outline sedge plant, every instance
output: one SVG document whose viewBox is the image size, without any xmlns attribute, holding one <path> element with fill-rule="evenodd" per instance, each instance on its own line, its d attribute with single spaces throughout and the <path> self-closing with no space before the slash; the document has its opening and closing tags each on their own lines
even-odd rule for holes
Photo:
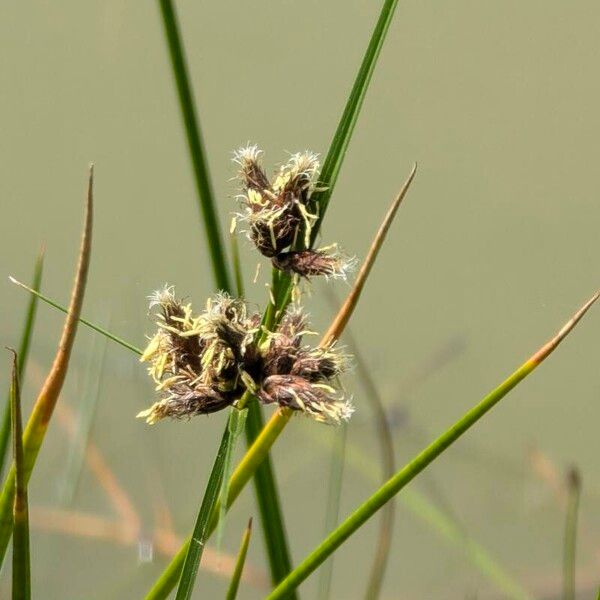
<svg viewBox="0 0 600 600">
<path fill-rule="evenodd" d="M 399 470 L 389 451 L 385 456 L 387 480 L 324 538 L 304 559 L 294 565 L 286 532 L 284 513 L 270 457 L 276 442 L 294 419 L 303 416 L 314 421 L 314 427 L 339 426 L 348 422 L 359 405 L 346 393 L 344 382 L 352 360 L 340 339 L 355 311 L 392 222 L 415 177 L 416 164 L 387 212 L 355 277 L 357 262 L 335 243 L 316 245 L 338 177 L 375 67 L 398 1 L 385 0 L 322 167 L 318 155 L 306 150 L 292 155 L 272 174 L 266 169 L 258 145 L 245 145 L 234 153 L 240 192 L 233 230 L 247 236 L 261 260 L 271 265 L 271 282 L 263 311 L 254 310 L 243 297 L 243 276 L 235 242 L 232 264 L 228 262 L 175 7 L 171 0 L 158 0 L 215 282 L 215 292 L 200 304 L 184 301 L 168 283 L 149 296 L 156 329 L 143 349 L 80 317 L 91 252 L 93 200 L 93 177 L 90 171 L 81 249 L 69 308 L 63 307 L 33 288 L 19 284 L 67 314 L 55 359 L 21 435 L 17 386 L 11 392 L 15 458 L 0 492 L 0 560 L 4 559 L 13 532 L 17 597 L 28 598 L 29 564 L 27 517 L 27 487 L 65 379 L 79 321 L 132 351 L 146 365 L 156 396 L 138 416 L 153 426 L 166 419 L 186 420 L 228 409 L 230 415 L 205 488 L 191 535 L 148 592 L 147 599 L 166 598 L 177 587 L 177 599 L 191 599 L 206 542 L 222 523 L 224 516 L 250 480 L 254 481 L 272 583 L 268 599 L 295 598 L 299 586 L 361 527 L 454 444 L 555 350 L 597 299 L 598 293 L 585 303 L 553 338 Z M 312 333 L 305 308 L 307 286 L 315 279 L 351 281 L 350 289 L 333 320 L 316 344 L 308 342 Z M 367 590 L 367 598 L 377 598 L 380 592 L 390 540 L 383 540 Z M 226 598 L 237 597 L 250 537 L 250 524 L 244 536 Z M 242 427 L 246 430 L 247 450 L 235 468 L 230 469 L 233 447 Z M 573 588 L 574 534 L 567 536 L 570 552 L 565 568 L 565 590 Z M 379 407 L 378 417 L 381 430 L 389 437 L 384 414 Z M 263 408 L 274 410 L 265 424 Z M 383 524 L 392 525 L 391 507 Z M 515 596 L 526 597 L 517 585 Z"/>
</svg>

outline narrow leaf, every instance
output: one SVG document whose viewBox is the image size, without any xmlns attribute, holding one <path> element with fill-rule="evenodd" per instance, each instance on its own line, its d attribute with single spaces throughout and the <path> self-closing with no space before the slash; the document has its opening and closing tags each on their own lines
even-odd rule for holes
<svg viewBox="0 0 600 600">
<path fill-rule="evenodd" d="M 267 598 L 273 600 L 285 597 L 294 590 L 329 556 L 392 498 L 467 431 L 495 406 L 507 394 L 532 372 L 561 342 L 598 298 L 598 292 L 575 314 L 555 336 L 502 383 L 485 397 L 458 421 L 391 478 L 337 528 L 312 552 L 290 574 Z"/>
<path fill-rule="evenodd" d="M 78 317 L 78 321 L 91 329 L 133 352 L 139 355 L 142 355 L 143 351 L 139 348 L 118 337 L 107 330 L 89 321 L 82 317 Z M 10 275 L 9 280 L 14 284 L 24 289 L 54 308 L 66 314 L 69 314 L 69 309 L 58 303 L 34 289 L 19 281 Z"/>
<path fill-rule="evenodd" d="M 576 566 L 576 553 L 577 529 L 579 506 L 581 491 L 581 477 L 579 471 L 574 467 L 569 470 L 567 477 L 567 484 L 568 498 L 565 527 L 563 569 L 564 576 L 563 587 L 563 600 L 575 600 L 576 596 L 576 580 L 575 576 Z"/>
<path fill-rule="evenodd" d="M 13 363 L 11 391 L 11 416 L 14 461 L 15 465 L 15 486 L 16 490 L 13 508 L 14 525 L 12 583 L 12 600 L 29 600 L 31 593 L 30 568 L 29 533 L 29 524 L 27 490 L 27 481 L 24 469 L 22 434 L 21 409 L 17 353 L 13 351 L 14 358 Z"/>
<path fill-rule="evenodd" d="M 229 427 L 227 427 L 222 438 L 209 478 L 192 536 L 183 565 L 176 598 L 178 600 L 188 600 L 192 594 L 196 577 L 207 536 L 207 523 L 217 501 L 227 453 L 227 449 L 231 441 L 231 435 Z"/>
<path fill-rule="evenodd" d="M 315 241 L 332 194 L 355 126 L 378 58 L 397 4 L 397 0 L 385 0 L 347 102 L 335 133 L 320 175 L 320 181 L 324 189 L 314 194 L 311 200 L 319 209 L 319 218 L 312 231 L 311 238 L 311 244 Z"/>
<path fill-rule="evenodd" d="M 55 359 L 32 410 L 23 435 L 24 471 L 25 481 L 29 480 L 63 384 L 66 376 L 84 296 L 91 251 L 93 214 L 93 168 L 90 167 L 84 225 L 78 262 L 68 314 L 63 329 Z M 15 494 L 15 469 L 13 465 L 6 478 L 0 497 L 0 564 L 3 561 L 13 529 L 12 507 Z"/>
<path fill-rule="evenodd" d="M 370 247 L 369 251 L 362 265 L 351 290 L 323 338 L 322 345 L 327 345 L 339 338 L 342 332 L 346 326 L 357 304 L 365 284 L 395 216 L 413 180 L 416 173 L 416 163 L 409 176 L 402 187 L 398 195 L 392 203 L 381 224 Z"/>
<path fill-rule="evenodd" d="M 225 505 L 229 489 L 229 479 L 231 474 L 233 453 L 238 439 L 244 429 L 247 416 L 247 409 L 241 410 L 233 406 L 230 410 L 230 416 L 228 420 L 229 440 L 226 450 L 226 455 L 221 478 L 221 482 L 219 496 L 219 501 L 221 504 L 221 509 L 219 517 L 216 545 L 219 550 L 224 530 L 226 512 Z"/>
<path fill-rule="evenodd" d="M 240 580 L 243 572 L 246 557 L 251 535 L 252 527 L 252 519 L 251 517 L 244 532 L 241 543 L 234 571 L 226 596 L 226 600 L 235 600 L 239 587 Z"/>
<path fill-rule="evenodd" d="M 314 243 L 336 182 L 378 57 L 398 0 L 386 0 L 384 4 L 361 65 L 320 174 L 320 181 L 324 189 L 312 195 L 311 202 L 318 212 L 318 219 L 311 233 L 311 244 Z M 290 557 L 283 554 L 284 549 L 276 546 L 277 542 L 270 535 L 277 535 L 280 541 L 285 541 L 285 534 L 283 530 L 283 522 L 279 520 L 280 510 L 271 516 L 271 521 L 265 521 L 264 514 L 268 504 L 278 504 L 276 496 L 264 497 L 267 491 L 260 482 L 268 484 L 270 474 L 272 480 L 272 467 L 267 451 L 262 458 L 266 463 L 260 465 L 255 478 L 257 493 L 261 510 L 263 528 L 271 528 L 265 530 L 271 567 L 278 570 L 273 572 L 275 579 L 279 577 L 278 556 L 286 560 L 279 566 L 283 568 Z M 266 329 L 271 329 L 278 316 L 281 316 L 291 297 L 291 278 L 285 274 L 274 272 L 273 292 L 277 301 L 275 306 L 269 304 L 263 322 Z M 261 408 L 251 409 L 251 417 L 248 421 L 248 442 L 256 443 L 258 431 L 250 431 Z M 278 411 L 276 415 L 283 414 Z"/>
<path fill-rule="evenodd" d="M 176 13 L 172 0 L 159 0 L 160 9 L 170 57 L 173 74 L 176 85 L 188 146 L 189 153 L 192 164 L 195 184 L 207 239 L 207 245 L 210 255 L 214 278 L 218 288 L 227 291 L 231 291 L 231 287 L 221 235 L 214 196 L 211 185 L 207 161 L 195 108 L 192 89 L 188 71 Z"/>
<path fill-rule="evenodd" d="M 397 5 L 397 0 L 385 0 L 375 27 L 366 50 L 350 94 L 339 122 L 319 176 L 320 189 L 311 196 L 311 209 L 317 213 L 317 219 L 311 230 L 310 245 L 314 245 L 318 235 L 351 139 L 377 61 Z M 287 274 L 282 274 L 279 284 L 274 287 L 275 295 L 278 300 L 277 305 L 272 311 L 270 306 L 268 312 L 269 321 L 274 321 L 277 314 L 281 314 L 291 299 L 292 278 Z"/>
<path fill-rule="evenodd" d="M 29 300 L 26 316 L 21 336 L 19 347 L 17 354 L 18 358 L 18 377 L 21 382 L 24 378 L 29 350 L 37 309 L 37 297 L 33 294 Z M 7 397 L 0 432 L 0 474 L 4 473 L 8 452 L 8 448 L 11 428 L 10 403 L 10 397 Z M 44 251 L 43 246 L 39 253 L 35 264 L 32 285 L 34 289 L 38 290 L 41 284 L 43 269 Z"/>
<path fill-rule="evenodd" d="M 407 509 L 462 555 L 464 554 L 471 564 L 483 575 L 496 585 L 506 598 L 513 600 L 531 600 L 531 596 L 521 585 L 484 547 L 465 532 L 463 526 L 454 519 L 453 515 L 441 510 L 424 495 L 413 487 L 407 487 L 398 498 Z M 363 450 L 355 445 L 349 444 L 345 453 L 347 464 L 373 483 L 378 483 L 378 464 L 367 456 Z M 313 440 L 325 445 L 325 438 L 316 431 L 311 432 Z M 389 501 L 381 511 L 383 517 L 383 513 L 393 501 Z M 371 578 L 374 571 L 372 567 Z"/>
</svg>

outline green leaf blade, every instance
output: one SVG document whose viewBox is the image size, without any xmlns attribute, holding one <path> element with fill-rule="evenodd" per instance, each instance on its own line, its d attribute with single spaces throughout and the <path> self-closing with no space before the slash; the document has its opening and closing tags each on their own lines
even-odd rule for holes
<svg viewBox="0 0 600 600">
<path fill-rule="evenodd" d="M 194 171 L 195 181 L 210 252 L 215 280 L 219 288 L 231 293 L 232 289 L 219 227 L 206 156 L 203 146 L 199 123 L 195 110 L 192 89 L 188 74 L 183 45 L 180 34 L 175 9 L 171 0 L 159 0 L 161 14 L 167 40 L 173 73 L 178 93 L 180 107 L 185 128 L 189 152 Z M 289 554 L 281 510 L 277 500 L 278 496 L 277 488 L 272 469 L 266 464 L 255 479 L 257 495 L 260 506 L 268 506 L 275 514 L 268 519 L 269 525 L 265 530 L 268 554 L 272 557 L 281 557 L 271 561 L 272 566 L 277 569 L 271 574 L 279 580 L 289 572 Z M 243 287 L 239 273 L 236 269 L 236 286 L 240 291 Z M 252 430 L 252 423 L 248 424 L 249 435 L 257 435 Z M 235 267 L 239 266 L 239 259 L 234 254 Z M 260 407 L 256 407 L 253 412 L 260 411 Z M 282 572 L 287 564 L 287 570 Z"/>
<path fill-rule="evenodd" d="M 285 598 L 291 593 L 317 568 L 380 509 L 493 408 L 503 398 L 542 363 L 556 348 L 581 319 L 600 295 L 600 291 L 584 304 L 550 341 L 545 344 L 528 360 L 454 424 L 393 476 L 360 506 L 310 553 L 271 594 L 267 595 L 267 600 L 276 600 Z"/>
<path fill-rule="evenodd" d="M 28 502 L 27 495 L 27 477 L 25 470 L 23 452 L 21 408 L 17 355 L 15 351 L 14 356 L 10 396 L 11 404 L 11 426 L 13 442 L 13 450 L 15 469 L 15 494 L 13 508 L 14 531 L 13 536 L 12 585 L 12 600 L 30 600 L 31 594 L 29 532 Z"/>
<path fill-rule="evenodd" d="M 231 581 L 226 594 L 226 600 L 235 600 L 238 591 L 248 549 L 252 530 L 252 519 L 251 517 L 244 532 Z"/>
<path fill-rule="evenodd" d="M 142 349 L 137 347 L 98 325 L 82 317 L 78 317 L 78 322 L 118 344 L 136 354 L 141 356 L 143 353 Z M 13 277 L 9 277 L 9 280 L 16 285 L 24 289 L 50 306 L 66 314 L 70 313 L 68 308 L 34 289 L 24 284 Z"/>
<path fill-rule="evenodd" d="M 180 576 L 176 600 L 189 600 L 193 591 L 195 581 L 207 536 L 207 525 L 216 504 L 218 497 L 228 450 L 232 440 L 229 426 L 224 432 L 209 478 L 191 539 L 189 543 Z"/>
<path fill-rule="evenodd" d="M 20 381 L 23 381 L 28 358 L 30 345 L 37 312 L 38 299 L 35 295 L 31 295 L 27 309 L 19 346 L 17 353 L 18 359 L 17 373 Z M 5 406 L 0 433 L 0 474 L 4 472 L 7 459 L 11 427 L 11 403 L 9 394 Z M 32 288 L 38 291 L 41 285 L 43 271 L 44 253 L 43 248 L 39 253 L 35 263 L 32 281 Z"/>
<path fill-rule="evenodd" d="M 206 154 L 204 149 L 199 122 L 196 113 L 191 84 L 189 76 L 175 8 L 171 0 L 159 0 L 161 14 L 179 100 L 194 177 L 198 199 L 207 238 L 207 244 L 215 281 L 218 288 L 230 292 L 231 287 L 229 274 L 210 177 Z"/>
<path fill-rule="evenodd" d="M 321 170 L 320 182 L 325 189 L 314 193 L 311 200 L 319 209 L 319 217 L 311 233 L 311 244 L 314 244 L 330 200 L 364 100 L 378 58 L 385 39 L 397 5 L 397 0 L 385 0 L 348 99 Z"/>
</svg>

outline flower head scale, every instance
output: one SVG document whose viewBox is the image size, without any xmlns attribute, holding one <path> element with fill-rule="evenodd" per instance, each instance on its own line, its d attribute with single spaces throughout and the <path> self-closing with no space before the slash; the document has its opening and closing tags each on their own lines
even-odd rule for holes
<svg viewBox="0 0 600 600">
<path fill-rule="evenodd" d="M 263 380 L 257 395 L 263 403 L 274 403 L 304 412 L 319 421 L 337 425 L 351 416 L 353 409 L 350 402 L 338 388 L 336 384 L 338 376 L 347 370 L 350 363 L 350 357 L 342 352 L 335 344 L 324 347 L 313 347 L 302 344 L 303 336 L 309 333 L 306 328 L 306 318 L 296 309 L 292 309 L 284 315 L 278 330 L 270 335 L 263 353 L 264 359 Z"/>
<path fill-rule="evenodd" d="M 266 378 L 258 394 L 259 399 L 264 403 L 275 403 L 304 413 L 318 421 L 330 424 L 338 424 L 349 419 L 354 411 L 353 407 L 350 401 L 340 396 L 336 389 L 326 384 L 312 384 L 302 377 L 295 375 L 273 375 Z"/>
<path fill-rule="evenodd" d="M 166 287 L 151 297 L 151 306 L 158 309 L 156 318 L 157 330 L 140 359 L 149 363 L 149 373 L 155 383 L 160 399 L 139 415 L 152 424 L 165 417 L 180 418 L 215 412 L 233 404 L 249 387 L 262 403 L 274 403 L 304 412 L 319 421 L 337 423 L 349 417 L 352 411 L 349 403 L 333 383 L 347 367 L 349 358 L 334 346 L 313 348 L 303 343 L 303 337 L 308 333 L 306 316 L 297 308 L 288 309 L 276 331 L 259 347 L 256 340 L 261 317 L 256 313 L 250 314 L 244 301 L 221 294 L 209 299 L 203 312 L 195 317 L 190 306 L 176 299 L 172 288 Z"/>
<path fill-rule="evenodd" d="M 335 250 L 331 253 L 329 248 L 323 248 L 318 250 L 307 250 L 284 252 L 273 258 L 272 261 L 275 266 L 282 271 L 295 273 L 305 278 L 309 278 L 315 276 L 323 276 L 327 278 L 341 279 L 346 280 L 349 274 L 354 268 L 356 263 L 356 259 L 345 255 Z"/>
</svg>

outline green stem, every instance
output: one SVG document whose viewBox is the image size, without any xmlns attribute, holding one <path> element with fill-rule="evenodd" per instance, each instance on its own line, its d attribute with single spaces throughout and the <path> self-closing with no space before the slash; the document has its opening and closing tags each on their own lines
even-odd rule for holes
<svg viewBox="0 0 600 600">
<path fill-rule="evenodd" d="M 12 596 L 13 600 L 29 600 L 31 595 L 29 523 L 27 491 L 27 479 L 24 472 L 24 463 L 22 437 L 21 404 L 18 371 L 17 353 L 14 353 L 14 362 L 12 375 L 11 396 L 11 419 L 13 443 L 13 450 L 15 469 L 15 494 L 13 506 L 14 533 L 13 542 Z"/>
<path fill-rule="evenodd" d="M 347 539 L 392 498 L 498 403 L 501 399 L 526 377 L 552 353 L 583 317 L 600 296 L 600 291 L 594 294 L 572 317 L 559 331 L 556 335 L 545 344 L 528 360 L 457 422 L 391 478 L 334 531 L 268 596 L 268 600 L 286 597 Z"/>
<path fill-rule="evenodd" d="M 23 381 L 28 358 L 30 345 L 37 309 L 37 297 L 33 294 L 29 300 L 27 311 L 17 355 L 18 359 L 18 365 L 17 370 L 19 381 Z M 1 423 L 0 432 L 0 475 L 4 472 L 8 454 L 9 441 L 11 429 L 11 411 L 10 394 L 7 398 Z M 41 283 L 43 268 L 44 251 L 41 250 L 36 260 L 33 277 L 32 284 L 33 289 L 39 290 Z"/>
<path fill-rule="evenodd" d="M 303 581 L 330 555 L 382 507 L 498 403 L 502 398 L 535 369 L 539 362 L 530 359 L 516 371 L 498 387 L 489 394 L 485 398 L 391 478 L 336 529 L 268 596 L 268 600 L 274 600 L 285 597 Z"/>
<path fill-rule="evenodd" d="M 228 491 L 227 509 L 230 507 L 268 454 L 272 445 L 291 417 L 291 412 L 288 408 L 277 412 L 279 419 L 271 419 L 262 430 L 257 440 L 245 455 L 235 470 L 230 480 Z M 190 538 L 188 537 L 146 596 L 145 600 L 164 600 L 176 584 L 179 578 L 181 571 L 190 543 Z M 219 501 L 216 503 L 208 525 L 207 540 L 216 528 L 221 510 Z M 251 397 L 250 393 L 245 393 L 239 403 L 243 408 L 248 403 Z"/>
<path fill-rule="evenodd" d="M 226 596 L 226 600 L 235 600 L 243 571 L 250 539 L 252 528 L 252 518 L 250 518 L 248 525 L 244 532 L 231 581 Z"/>
<path fill-rule="evenodd" d="M 228 426 L 222 438 L 209 478 L 203 497 L 196 523 L 183 566 L 176 597 L 176 600 L 187 600 L 191 599 L 197 573 L 207 537 L 207 525 L 218 497 L 228 450 L 232 434 Z"/>
<path fill-rule="evenodd" d="M 97 332 L 127 349 L 141 356 L 144 352 L 139 348 L 117 336 L 105 329 L 89 321 L 82 317 L 78 318 L 78 322 Z M 29 292 L 54 308 L 68 315 L 68 309 L 64 306 L 59 304 L 43 294 L 11 277 L 9 277 L 10 281 Z"/>
<path fill-rule="evenodd" d="M 312 195 L 311 202 L 318 206 L 319 218 L 313 227 L 311 234 L 311 246 L 315 242 L 335 185 L 370 82 L 379 55 L 397 5 L 397 0 L 385 0 L 348 99 L 323 165 L 319 180 L 324 189 Z"/>
<path fill-rule="evenodd" d="M 407 487 L 398 499 L 412 514 L 429 526 L 432 530 L 457 549 L 464 552 L 467 558 L 483 575 L 487 577 L 501 590 L 505 597 L 514 600 L 531 600 L 531 596 L 489 553 L 483 546 L 466 533 L 459 523 L 450 515 L 443 511 L 434 504 L 422 493 L 412 487 Z M 347 449 L 345 456 L 349 466 L 369 480 L 378 483 L 378 464 L 373 460 L 358 446 L 350 444 Z M 326 443 L 322 435 L 314 435 L 314 440 L 322 444 Z M 388 502 L 382 511 L 389 506 L 393 502 Z"/>
<path fill-rule="evenodd" d="M 199 203 L 205 227 L 208 248 L 211 258 L 213 273 L 217 287 L 226 291 L 231 291 L 230 282 L 213 193 L 210 180 L 206 156 L 194 104 L 193 96 L 175 9 L 171 0 L 159 0 L 160 8 L 181 110 L 194 176 Z"/>
</svg>

